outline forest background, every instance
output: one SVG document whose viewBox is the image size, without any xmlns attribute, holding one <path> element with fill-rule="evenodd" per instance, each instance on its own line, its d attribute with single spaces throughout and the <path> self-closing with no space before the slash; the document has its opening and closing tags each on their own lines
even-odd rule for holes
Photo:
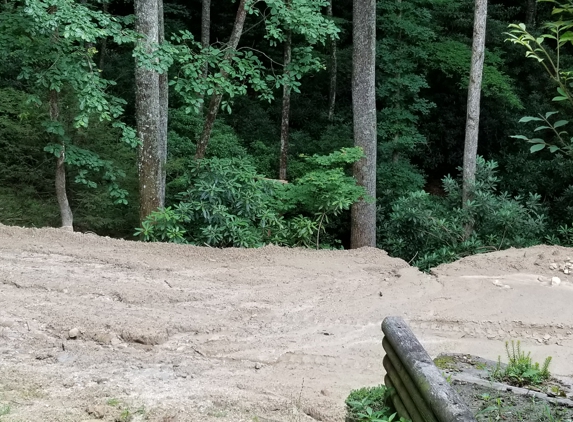
<svg viewBox="0 0 573 422">
<path fill-rule="evenodd" d="M 352 84 L 352 1 L 344 0 L 216 1 L 205 10 L 205 2 L 170 1 L 162 3 L 161 23 L 164 35 L 151 50 L 143 48 L 134 23 L 134 3 L 129 1 L 5 0 L 0 7 L 0 202 L 0 223 L 24 226 L 60 226 L 65 216 L 76 230 L 117 237 L 223 247 L 256 247 L 270 243 L 288 246 L 341 248 L 350 246 L 350 206 L 365 195 L 352 176 L 352 166 L 364 153 L 353 147 Z M 573 170 L 568 118 L 572 110 L 568 70 L 573 68 L 571 20 L 572 3 L 501 0 L 489 1 L 481 105 L 477 174 L 472 201 L 462 206 L 462 167 L 475 3 L 471 0 L 381 0 L 376 3 L 376 95 L 377 125 L 376 198 L 376 237 L 376 245 L 424 270 L 465 255 L 544 243 L 573 246 Z M 165 207 L 142 215 L 140 175 L 144 153 L 138 145 L 136 94 L 143 79 L 136 74 L 136 59 L 141 70 L 161 74 L 169 84 L 165 160 Z M 62 215 L 61 196 L 62 182 L 71 215 Z M 241 9 L 245 11 L 241 28 L 237 29 Z"/>
</svg>

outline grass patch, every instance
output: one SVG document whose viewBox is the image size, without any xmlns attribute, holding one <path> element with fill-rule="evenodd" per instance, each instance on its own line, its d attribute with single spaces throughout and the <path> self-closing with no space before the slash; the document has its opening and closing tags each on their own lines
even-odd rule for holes
<svg viewBox="0 0 573 422">
<path fill-rule="evenodd" d="M 516 342 L 512 340 L 510 349 L 509 342 L 506 342 L 506 351 L 509 361 L 505 369 L 501 363 L 501 357 L 498 357 L 498 363 L 491 376 L 493 380 L 505 382 L 511 385 L 521 387 L 529 385 L 534 386 L 540 385 L 550 378 L 549 366 L 552 360 L 551 356 L 547 357 L 542 365 L 532 361 L 531 352 L 526 353 L 522 351 L 520 341 Z"/>
</svg>

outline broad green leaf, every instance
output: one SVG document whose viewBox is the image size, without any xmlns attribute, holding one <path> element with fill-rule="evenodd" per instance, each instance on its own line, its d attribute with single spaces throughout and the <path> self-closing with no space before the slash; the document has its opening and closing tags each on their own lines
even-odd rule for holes
<svg viewBox="0 0 573 422">
<path fill-rule="evenodd" d="M 530 151 L 532 153 L 534 153 L 543 150 L 545 148 L 545 144 L 538 144 L 531 146 Z"/>
<path fill-rule="evenodd" d="M 558 114 L 558 112 L 557 111 L 553 111 L 551 112 L 547 112 L 545 115 L 545 119 L 547 119 L 553 115 Z"/>
<path fill-rule="evenodd" d="M 567 97 L 561 96 L 557 96 L 553 98 L 552 97 L 552 101 L 559 102 L 559 101 L 563 101 L 567 100 Z"/>
<path fill-rule="evenodd" d="M 553 153 L 554 153 L 559 150 L 559 147 L 555 145 L 551 145 L 549 148 L 550 152 Z"/>
<path fill-rule="evenodd" d="M 526 117 L 522 117 L 519 121 L 519 123 L 525 123 L 533 121 L 543 121 L 543 119 L 538 117 L 528 116 L 524 116 Z"/>
<path fill-rule="evenodd" d="M 528 141 L 530 139 L 523 135 L 513 135 L 509 137 L 511 137 L 511 138 L 524 140 Z"/>
<path fill-rule="evenodd" d="M 555 122 L 553 126 L 555 128 L 557 128 L 565 125 L 569 123 L 569 121 L 565 120 L 560 120 L 556 122 Z"/>
<path fill-rule="evenodd" d="M 561 42 L 565 41 L 572 41 L 573 39 L 573 32 L 569 31 L 567 31 L 559 37 L 559 39 Z"/>
</svg>

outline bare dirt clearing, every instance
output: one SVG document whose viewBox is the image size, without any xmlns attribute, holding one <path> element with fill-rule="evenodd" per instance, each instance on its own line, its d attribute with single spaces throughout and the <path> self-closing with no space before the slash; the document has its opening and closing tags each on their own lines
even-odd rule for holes
<svg viewBox="0 0 573 422">
<path fill-rule="evenodd" d="M 269 247 L 256 250 L 223 250 L 166 244 L 142 244 L 50 229 L 25 229 L 0 226 L 0 421 L 43 421 L 136 420 L 165 421 L 343 421 L 343 401 L 352 388 L 382 383 L 383 377 L 380 322 L 387 315 L 403 315 L 432 356 L 445 352 L 469 353 L 492 359 L 504 353 L 504 341 L 518 338 L 537 360 L 553 355 L 552 372 L 569 377 L 573 370 L 573 277 L 551 267 L 552 262 L 562 266 L 573 253 L 571 249 L 543 246 L 522 250 L 511 250 L 471 257 L 435 269 L 433 277 L 422 273 L 380 250 L 318 251 Z M 561 278 L 560 285 L 550 285 L 553 275 Z"/>
</svg>

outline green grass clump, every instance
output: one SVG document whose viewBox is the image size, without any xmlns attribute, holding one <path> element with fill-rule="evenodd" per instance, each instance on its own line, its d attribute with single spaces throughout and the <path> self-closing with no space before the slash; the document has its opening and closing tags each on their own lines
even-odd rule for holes
<svg viewBox="0 0 573 422">
<path fill-rule="evenodd" d="M 496 367 L 492 374 L 492 379 L 505 382 L 520 387 L 528 385 L 539 385 L 546 381 L 550 378 L 549 366 L 552 359 L 552 356 L 547 357 L 542 365 L 532 361 L 531 352 L 526 353 L 521 350 L 520 341 L 515 342 L 512 340 L 510 349 L 509 342 L 506 342 L 506 350 L 509 361 L 506 367 L 502 370 L 501 357 L 498 357 L 498 362 Z"/>
</svg>

